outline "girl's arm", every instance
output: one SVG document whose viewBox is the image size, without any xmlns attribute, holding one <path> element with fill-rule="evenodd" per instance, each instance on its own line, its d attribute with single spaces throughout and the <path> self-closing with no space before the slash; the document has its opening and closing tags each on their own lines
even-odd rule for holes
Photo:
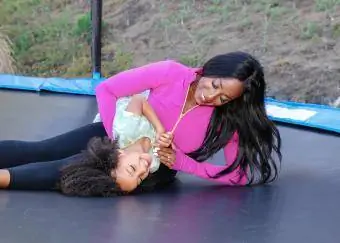
<svg viewBox="0 0 340 243">
<path fill-rule="evenodd" d="M 156 130 L 157 134 L 161 134 L 165 132 L 165 128 L 164 127 L 160 121 L 158 117 L 151 106 L 146 99 L 143 99 L 142 106 L 142 112 L 145 117 L 146 117 Z"/>
<path fill-rule="evenodd" d="M 127 107 L 127 111 L 131 112 L 137 115 L 141 115 L 145 116 L 155 129 L 157 133 L 158 134 L 166 132 L 158 117 L 149 103 L 145 97 L 141 95 L 133 95 L 131 98 L 130 102 Z"/>
</svg>

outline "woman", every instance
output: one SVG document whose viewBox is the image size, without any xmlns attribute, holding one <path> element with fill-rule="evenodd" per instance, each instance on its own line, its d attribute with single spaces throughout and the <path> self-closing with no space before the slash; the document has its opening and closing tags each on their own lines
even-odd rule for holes
<svg viewBox="0 0 340 243">
<path fill-rule="evenodd" d="M 281 161 L 281 140 L 279 132 L 272 121 L 270 121 L 266 113 L 264 100 L 266 88 L 263 69 L 258 61 L 249 54 L 242 52 L 233 52 L 215 56 L 198 69 L 188 67 L 173 61 L 164 61 L 151 64 L 120 73 L 106 80 L 97 87 L 96 94 L 99 110 L 107 134 L 112 137 L 112 123 L 115 113 L 115 103 L 118 98 L 150 90 L 149 102 L 167 131 L 171 132 L 173 146 L 167 149 L 160 140 L 160 149 L 158 153 L 162 162 L 170 168 L 229 185 L 240 185 L 271 182 L 277 178 L 278 169 L 273 152 L 277 154 L 279 161 Z M 220 149 L 224 150 L 226 164 L 221 166 L 211 164 L 206 161 Z"/>
<path fill-rule="evenodd" d="M 61 146 L 62 153 L 52 156 L 50 150 L 43 155 L 51 160 L 63 158 L 78 153 L 93 136 L 103 123 L 107 135 L 113 139 L 112 124 L 115 116 L 117 99 L 150 90 L 149 101 L 164 127 L 172 135 L 165 139 L 166 134 L 158 140 L 159 148 L 158 154 L 161 162 L 174 171 L 166 169 L 163 165 L 159 170 L 158 180 L 151 182 L 153 188 L 160 184 L 164 184 L 161 178 L 166 174 L 165 184 L 172 181 L 177 170 L 228 185 L 242 185 L 258 183 L 267 183 L 276 179 L 278 174 L 278 168 L 274 158 L 273 151 L 281 161 L 281 138 L 278 130 L 272 122 L 267 117 L 264 103 L 265 93 L 265 81 L 262 67 L 256 59 L 247 53 L 239 52 L 233 52 L 211 58 L 202 68 L 190 68 L 174 61 L 163 61 L 147 65 L 120 73 L 99 84 L 96 89 L 96 95 L 102 123 L 86 127 L 80 135 L 84 137 L 73 151 L 64 147 L 69 145 L 60 142 L 54 146 Z M 26 172 L 30 169 L 30 176 L 41 175 L 46 165 L 42 164 L 28 164 L 20 171 L 23 175 L 12 173 L 9 187 L 28 187 L 29 176 Z M 226 161 L 225 165 L 214 165 L 207 162 L 208 158 L 223 148 Z M 81 139 L 76 137 L 76 131 L 67 135 L 69 141 Z M 148 178 L 140 186 L 148 185 Z M 19 185 L 22 177 L 26 183 Z M 171 147 L 166 148 L 169 142 L 173 143 Z M 40 162 L 47 160 L 39 158 Z M 50 170 L 53 177 L 54 170 Z M 0 156 L 2 149 L 0 145 Z M 43 149 L 39 147 L 34 150 Z"/>
</svg>

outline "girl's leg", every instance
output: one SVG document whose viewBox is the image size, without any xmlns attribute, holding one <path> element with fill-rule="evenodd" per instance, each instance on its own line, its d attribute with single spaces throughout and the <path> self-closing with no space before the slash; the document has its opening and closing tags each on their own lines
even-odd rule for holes
<svg viewBox="0 0 340 243">
<path fill-rule="evenodd" d="M 94 137 L 102 137 L 107 136 L 102 122 L 90 124 L 74 130 L 58 136 L 41 141 L 36 142 L 16 141 L 14 140 L 0 141 L 0 168 L 8 168 L 29 163 L 36 162 L 59 160 L 79 153 L 86 148 L 90 139 Z"/>
<path fill-rule="evenodd" d="M 61 175 L 60 170 L 61 168 L 69 163 L 80 158 L 81 154 L 76 155 L 59 160 L 42 162 L 38 162 L 26 164 L 6 169 L 0 169 L 0 189 L 21 190 L 56 190 Z"/>
</svg>

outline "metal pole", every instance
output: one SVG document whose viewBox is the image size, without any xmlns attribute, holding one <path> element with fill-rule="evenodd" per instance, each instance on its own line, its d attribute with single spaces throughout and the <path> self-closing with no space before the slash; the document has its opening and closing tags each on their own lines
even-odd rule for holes
<svg viewBox="0 0 340 243">
<path fill-rule="evenodd" d="M 91 52 L 92 60 L 92 75 L 94 79 L 102 78 L 101 77 L 101 38 L 102 16 L 102 0 L 92 0 L 91 3 L 91 8 L 92 30 L 92 54 Z"/>
</svg>

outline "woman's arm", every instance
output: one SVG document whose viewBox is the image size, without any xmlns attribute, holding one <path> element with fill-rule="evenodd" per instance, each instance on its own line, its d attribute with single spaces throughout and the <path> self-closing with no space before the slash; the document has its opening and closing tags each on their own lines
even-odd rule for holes
<svg viewBox="0 0 340 243">
<path fill-rule="evenodd" d="M 146 90 L 152 90 L 167 82 L 168 78 L 167 77 L 168 71 L 173 61 L 162 61 L 153 63 L 140 67 L 128 70 L 117 74 L 105 80 L 96 87 L 96 96 L 99 112 L 106 131 L 109 137 L 112 137 L 112 124 L 116 109 L 116 102 L 118 98 L 140 93 Z"/>
<path fill-rule="evenodd" d="M 238 150 L 238 137 L 236 133 L 235 134 L 227 145 L 225 146 L 224 151 L 225 160 L 229 162 L 228 165 L 215 165 L 208 162 L 204 162 L 200 163 L 187 156 L 187 155 L 180 150 L 176 148 L 174 151 L 175 161 L 171 168 L 175 170 L 195 175 L 202 178 L 223 183 L 229 185 L 245 185 L 247 182 L 247 176 L 240 173 L 239 168 L 228 174 L 222 176 L 218 178 L 210 178 L 212 177 L 221 171 L 231 166 L 234 161 L 236 161 Z"/>
</svg>

